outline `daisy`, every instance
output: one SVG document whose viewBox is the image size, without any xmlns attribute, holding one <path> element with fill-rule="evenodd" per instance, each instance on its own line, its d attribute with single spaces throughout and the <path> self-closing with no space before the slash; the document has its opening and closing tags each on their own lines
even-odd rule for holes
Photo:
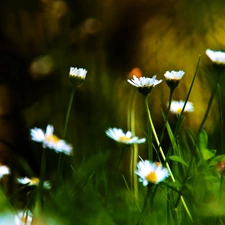
<svg viewBox="0 0 225 225">
<path fill-rule="evenodd" d="M 42 142 L 44 148 L 48 147 L 49 148 L 54 150 L 58 153 L 61 152 L 65 154 L 70 155 L 72 152 L 72 147 L 69 143 L 68 145 L 64 140 L 59 139 L 58 137 L 53 134 L 54 130 L 54 129 L 52 125 L 47 125 L 46 131 L 45 133 L 42 129 L 36 128 L 30 130 L 32 140 L 38 142 Z"/>
<path fill-rule="evenodd" d="M 182 101 L 172 101 L 170 107 L 170 111 L 175 114 L 179 115 L 181 112 L 184 106 L 184 103 L 186 102 Z M 187 102 L 184 109 L 184 112 L 193 112 L 194 110 L 193 103 L 191 102 Z"/>
<path fill-rule="evenodd" d="M 138 137 L 134 137 L 130 131 L 127 131 L 126 134 L 121 130 L 123 129 L 114 128 L 110 128 L 106 131 L 106 135 L 116 141 L 121 143 L 130 144 L 140 144 L 145 142 L 146 140 L 145 138 L 139 139 Z"/>
<path fill-rule="evenodd" d="M 161 182 L 166 179 L 169 175 L 169 173 L 167 169 L 162 167 L 161 163 L 153 163 L 148 160 L 146 160 L 140 159 L 142 160 L 137 163 L 137 169 L 135 172 L 139 177 L 139 181 L 143 183 L 143 186 L 147 186 L 149 182 L 150 183 L 154 183 L 157 184 L 160 182 Z"/>
<path fill-rule="evenodd" d="M 3 165 L 1 165 L 0 168 L 0 179 L 5 175 L 10 174 L 10 170 L 7 166 Z"/>
<path fill-rule="evenodd" d="M 32 223 L 33 218 L 32 214 L 29 210 L 27 211 L 20 211 L 19 210 L 18 215 L 15 216 L 15 225 L 31 225 Z"/>
<path fill-rule="evenodd" d="M 88 71 L 82 68 L 72 67 L 70 67 L 69 78 L 69 82 L 73 85 L 77 86 L 81 85 L 84 81 L 86 77 L 87 72 Z"/>
<path fill-rule="evenodd" d="M 225 65 L 225 52 L 219 51 L 215 51 L 208 49 L 206 51 L 206 55 L 209 57 L 212 62 L 218 65 Z"/>
<path fill-rule="evenodd" d="M 23 178 L 17 178 L 17 181 L 18 183 L 30 186 L 38 186 L 40 181 L 39 178 L 34 177 L 30 179 L 31 178 L 25 177 Z M 44 181 L 43 183 L 43 187 L 46 189 L 50 189 L 51 187 L 50 182 L 48 181 Z"/>
<path fill-rule="evenodd" d="M 163 75 L 165 76 L 167 85 L 172 89 L 175 89 L 178 85 L 180 81 L 180 80 L 183 76 L 185 72 L 180 70 L 181 71 L 174 71 L 174 70 L 170 72 L 168 71 Z"/>
<path fill-rule="evenodd" d="M 167 81 L 168 80 L 180 80 L 183 76 L 185 73 L 185 72 L 181 70 L 179 71 L 174 71 L 174 70 L 170 72 L 168 70 L 164 75 Z"/>
<path fill-rule="evenodd" d="M 143 94 L 144 95 L 146 95 L 152 91 L 150 90 L 158 84 L 162 82 L 162 80 L 158 80 L 156 79 L 156 75 L 155 75 L 151 78 L 142 77 L 138 78 L 137 78 L 134 74 L 133 79 L 128 79 L 127 81 L 131 84 L 136 87 L 138 87 L 139 92 Z"/>
</svg>

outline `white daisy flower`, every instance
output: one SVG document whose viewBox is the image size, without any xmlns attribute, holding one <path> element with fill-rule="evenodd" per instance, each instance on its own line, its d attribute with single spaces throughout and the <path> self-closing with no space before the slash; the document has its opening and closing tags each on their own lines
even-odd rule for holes
<svg viewBox="0 0 225 225">
<path fill-rule="evenodd" d="M 15 218 L 16 214 L 15 216 L 14 212 L 11 212 L 7 210 L 8 211 L 3 210 L 7 208 L 7 206 L 3 207 L 3 205 L 1 206 L 0 219 L 0 224 L 7 225 L 21 225 L 21 224 L 17 222 L 16 224 Z"/>
<path fill-rule="evenodd" d="M 70 155 L 72 152 L 72 147 L 71 145 L 66 143 L 65 141 L 60 139 L 52 133 L 55 131 L 52 125 L 48 125 L 45 133 L 42 129 L 36 128 L 30 130 L 32 140 L 37 142 L 41 142 L 43 143 L 43 147 L 45 148 L 47 147 L 54 150 L 58 153 L 61 152 L 65 154 Z"/>
<path fill-rule="evenodd" d="M 32 213 L 28 210 L 26 211 L 20 211 L 19 210 L 18 215 L 15 216 L 15 225 L 31 225 L 32 223 L 33 218 Z"/>
<path fill-rule="evenodd" d="M 131 84 L 136 87 L 138 87 L 138 91 L 144 95 L 145 96 L 146 96 L 151 92 L 152 88 L 156 86 L 158 84 L 162 82 L 162 80 L 158 80 L 156 79 L 156 75 L 155 75 L 151 78 L 142 77 L 138 78 L 137 78 L 134 74 L 133 79 L 128 79 L 127 81 Z"/>
<path fill-rule="evenodd" d="M 3 165 L 1 165 L 0 168 L 0 179 L 5 175 L 10 174 L 10 170 L 7 166 Z"/>
<path fill-rule="evenodd" d="M 86 77 L 87 71 L 86 69 L 74 67 L 70 67 L 69 78 L 69 82 L 73 85 L 77 86 L 81 85 L 84 81 Z"/>
<path fill-rule="evenodd" d="M 158 80 L 156 79 L 156 75 L 155 75 L 151 78 L 142 77 L 138 78 L 137 78 L 134 74 L 133 79 L 128 79 L 127 81 L 134 86 L 142 88 L 146 87 L 148 88 L 153 87 L 162 82 L 162 80 Z"/>
<path fill-rule="evenodd" d="M 162 167 L 161 163 L 153 163 L 148 160 L 142 160 L 137 163 L 137 169 L 135 172 L 139 177 L 139 181 L 143 183 L 144 187 L 148 185 L 148 183 L 153 183 L 157 184 L 160 182 L 161 182 L 166 179 L 169 175 L 169 173 L 167 169 Z"/>
<path fill-rule="evenodd" d="M 206 51 L 206 55 L 209 57 L 212 62 L 218 65 L 225 65 L 225 52 L 219 51 L 215 51 L 208 49 Z"/>
<path fill-rule="evenodd" d="M 137 137 L 133 137 L 132 133 L 129 131 L 128 130 L 125 134 L 122 130 L 123 129 L 114 128 L 110 128 L 106 131 L 106 135 L 116 141 L 121 143 L 130 144 L 140 144 L 145 142 L 147 140 L 144 138 L 140 139 Z"/>
<path fill-rule="evenodd" d="M 186 102 L 182 101 L 174 101 L 174 99 L 171 103 L 170 107 L 170 111 L 175 114 L 179 115 L 181 112 L 184 106 L 184 103 Z M 184 112 L 192 112 L 194 111 L 194 107 L 192 102 L 187 102 L 184 109 Z"/>
<path fill-rule="evenodd" d="M 177 87 L 180 81 L 180 80 L 183 76 L 185 72 L 180 70 L 181 71 L 174 71 L 174 70 L 170 72 L 168 71 L 163 75 L 165 76 L 167 85 L 173 90 Z"/>
<path fill-rule="evenodd" d="M 40 181 L 40 179 L 35 177 L 31 178 L 31 179 L 27 177 L 23 177 L 25 178 L 17 178 L 17 181 L 18 183 L 30 186 L 38 186 Z M 43 187 L 46 189 L 50 189 L 51 187 L 51 186 L 49 181 L 44 181 L 43 183 Z"/>
<path fill-rule="evenodd" d="M 174 71 L 174 70 L 170 72 L 168 70 L 164 75 L 167 80 L 175 80 L 176 81 L 181 79 L 185 73 L 185 72 L 181 70 L 179 71 Z"/>
</svg>

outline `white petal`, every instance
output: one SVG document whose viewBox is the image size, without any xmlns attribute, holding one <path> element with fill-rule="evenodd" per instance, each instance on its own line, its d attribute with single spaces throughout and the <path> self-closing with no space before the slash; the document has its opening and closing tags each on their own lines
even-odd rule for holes
<svg viewBox="0 0 225 225">
<path fill-rule="evenodd" d="M 30 133 L 31 135 L 31 139 L 34 141 L 39 142 L 43 142 L 45 138 L 45 134 L 44 134 L 43 130 L 42 130 L 38 128 L 33 128 L 35 129 L 31 129 Z"/>
<path fill-rule="evenodd" d="M 54 131 L 54 127 L 51 125 L 47 125 L 46 131 L 46 135 L 53 135 Z"/>
<path fill-rule="evenodd" d="M 31 180 L 27 177 L 23 177 L 25 178 L 17 178 L 17 182 L 21 184 L 26 184 L 30 183 Z"/>
</svg>

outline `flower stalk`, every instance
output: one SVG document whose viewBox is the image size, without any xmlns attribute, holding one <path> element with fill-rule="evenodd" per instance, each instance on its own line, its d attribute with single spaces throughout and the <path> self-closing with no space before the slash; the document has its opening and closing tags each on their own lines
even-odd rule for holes
<svg viewBox="0 0 225 225">
<path fill-rule="evenodd" d="M 151 116 L 151 114 L 149 108 L 150 107 L 146 107 L 149 121 L 151 126 L 152 132 L 158 147 L 160 153 L 165 163 L 165 165 L 167 168 L 171 178 L 174 183 L 176 181 L 174 176 L 168 163 L 166 160 L 166 157 L 161 146 L 155 129 L 154 126 Z M 192 222 L 193 222 L 192 216 L 190 212 L 182 195 L 180 196 L 181 200 L 181 201 L 188 215 Z"/>
<path fill-rule="evenodd" d="M 76 87 L 73 87 L 71 92 L 69 101 L 67 110 L 66 117 L 64 125 L 63 136 L 62 136 L 64 140 L 66 137 L 66 136 L 68 125 L 69 120 L 72 106 L 73 101 L 75 92 L 76 91 Z M 58 178 L 60 182 L 62 178 L 63 164 L 64 159 L 63 156 L 62 152 L 59 156 L 58 163 L 58 170 L 57 168 L 58 174 Z"/>
</svg>

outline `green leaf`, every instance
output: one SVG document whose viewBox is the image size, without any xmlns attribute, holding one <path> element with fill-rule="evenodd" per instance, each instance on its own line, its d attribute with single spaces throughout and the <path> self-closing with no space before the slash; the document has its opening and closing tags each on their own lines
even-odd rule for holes
<svg viewBox="0 0 225 225">
<path fill-rule="evenodd" d="M 208 139 L 208 137 L 206 131 L 202 130 L 199 136 L 199 148 L 201 152 L 203 159 L 206 160 L 210 159 L 215 156 L 216 152 L 216 150 L 211 150 L 207 149 Z"/>
<path fill-rule="evenodd" d="M 173 156 L 169 156 L 169 158 L 170 160 L 178 162 L 188 167 L 188 165 L 182 158 L 178 156 L 172 155 Z"/>
<path fill-rule="evenodd" d="M 219 155 L 214 157 L 211 161 L 209 165 L 210 166 L 214 166 L 221 162 L 225 161 L 225 155 L 223 154 L 224 155 Z"/>
<path fill-rule="evenodd" d="M 212 183 L 220 182 L 220 178 L 219 180 L 218 177 L 217 177 L 210 175 L 203 178 L 205 179 L 203 180 L 208 181 Z"/>
<path fill-rule="evenodd" d="M 206 149 L 201 149 L 202 155 L 204 160 L 207 160 L 215 156 L 216 152 L 216 150 L 211 150 L 204 148 Z"/>
<path fill-rule="evenodd" d="M 166 119 L 165 115 L 162 110 L 162 115 L 166 124 L 165 123 L 167 131 L 169 135 L 170 140 L 172 144 L 174 151 L 177 152 L 177 145 L 176 140 L 171 128 L 169 123 L 167 122 L 169 121 L 165 121 Z"/>
<path fill-rule="evenodd" d="M 208 137 L 206 131 L 202 130 L 199 136 L 199 148 L 201 149 L 205 149 L 207 147 L 208 141 Z"/>
</svg>

